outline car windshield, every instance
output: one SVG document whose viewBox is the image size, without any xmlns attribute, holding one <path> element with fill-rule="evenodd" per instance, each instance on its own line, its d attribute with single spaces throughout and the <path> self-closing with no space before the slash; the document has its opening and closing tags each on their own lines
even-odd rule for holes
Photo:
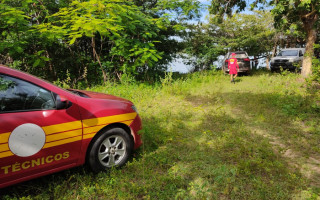
<svg viewBox="0 0 320 200">
<path fill-rule="evenodd" d="M 68 91 L 79 96 L 87 98 L 91 98 L 89 96 L 79 91 L 74 90 L 70 89 L 67 89 L 67 91 Z"/>
<path fill-rule="evenodd" d="M 238 53 L 240 54 L 236 54 L 235 57 L 236 58 L 247 58 L 247 55 L 244 53 Z M 230 53 L 229 59 L 230 58 L 232 57 Z"/>
<path fill-rule="evenodd" d="M 15 85 L 15 84 L 14 82 L 9 80 L 4 80 L 0 75 L 0 92 L 3 91 L 5 91 L 9 88 Z"/>
<path fill-rule="evenodd" d="M 298 50 L 284 50 L 286 51 L 282 51 L 277 55 L 280 56 L 298 56 Z"/>
</svg>

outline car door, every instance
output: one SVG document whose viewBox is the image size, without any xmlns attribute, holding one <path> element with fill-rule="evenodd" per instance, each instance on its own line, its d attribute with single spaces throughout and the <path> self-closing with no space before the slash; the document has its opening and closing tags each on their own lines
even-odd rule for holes
<svg viewBox="0 0 320 200">
<path fill-rule="evenodd" d="M 56 105 L 57 99 L 61 98 L 59 94 L 54 93 L 48 89 L 24 80 L 4 74 L 0 74 L 0 187 L 9 183 L 13 183 L 43 175 L 49 172 L 53 172 L 70 167 L 76 164 L 78 159 L 81 146 L 82 134 L 82 126 L 77 105 L 74 102 L 70 107 L 58 110 Z M 70 101 L 75 101 L 75 99 L 70 99 Z"/>
<path fill-rule="evenodd" d="M 300 49 L 299 54 L 299 60 L 302 61 L 303 60 L 303 56 L 304 56 L 302 51 Z"/>
</svg>

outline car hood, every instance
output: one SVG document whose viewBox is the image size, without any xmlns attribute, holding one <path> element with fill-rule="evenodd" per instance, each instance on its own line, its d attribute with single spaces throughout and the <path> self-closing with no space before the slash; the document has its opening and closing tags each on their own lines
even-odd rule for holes
<svg viewBox="0 0 320 200">
<path fill-rule="evenodd" d="M 68 89 L 70 91 L 79 95 L 80 96 L 88 98 L 102 99 L 115 100 L 130 103 L 132 104 L 132 102 L 126 99 L 112 95 L 96 92 L 88 91 L 84 90 Z"/>
<path fill-rule="evenodd" d="M 295 59 L 299 57 L 293 56 L 278 56 L 273 58 L 274 59 L 280 59 L 278 60 L 283 59 Z"/>
</svg>

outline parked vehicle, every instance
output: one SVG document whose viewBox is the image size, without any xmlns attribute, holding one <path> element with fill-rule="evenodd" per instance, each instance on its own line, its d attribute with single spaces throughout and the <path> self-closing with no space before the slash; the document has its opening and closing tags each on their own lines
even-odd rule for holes
<svg viewBox="0 0 320 200">
<path fill-rule="evenodd" d="M 287 70 L 285 69 L 292 71 L 297 70 L 301 70 L 302 63 L 304 54 L 305 52 L 305 48 L 287 48 L 282 50 L 281 50 L 279 54 L 275 57 L 271 59 L 270 65 L 271 71 L 279 71 L 282 67 L 282 69 Z"/>
<path fill-rule="evenodd" d="M 231 54 L 234 53 L 236 54 L 235 58 L 237 58 L 239 67 L 239 73 L 244 73 L 249 74 L 251 70 L 250 65 L 250 59 L 248 55 L 245 51 L 237 51 L 235 52 L 231 52 L 227 53 L 225 57 L 224 62 L 222 69 L 225 72 L 223 73 L 228 73 L 229 71 L 228 66 L 228 62 L 231 57 Z"/>
<path fill-rule="evenodd" d="M 93 92 L 77 90 L 67 91 L 31 75 L 0 65 L 0 188 L 38 177 L 42 176 L 87 163 L 94 172 L 102 171 L 114 166 L 121 166 L 125 164 L 131 155 L 133 150 L 138 148 L 142 143 L 138 132 L 141 128 L 141 120 L 132 102 L 115 96 Z"/>
</svg>

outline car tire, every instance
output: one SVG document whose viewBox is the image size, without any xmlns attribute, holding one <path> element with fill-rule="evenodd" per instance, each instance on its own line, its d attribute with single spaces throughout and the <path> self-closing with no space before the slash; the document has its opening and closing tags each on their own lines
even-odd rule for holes
<svg viewBox="0 0 320 200">
<path fill-rule="evenodd" d="M 133 149 L 133 140 L 124 129 L 120 128 L 112 128 L 104 131 L 97 137 L 93 139 L 91 147 L 88 153 L 88 159 L 87 157 L 88 164 L 92 171 L 96 173 L 107 169 L 113 167 L 120 167 L 124 165 L 129 159 L 132 153 Z"/>
</svg>

